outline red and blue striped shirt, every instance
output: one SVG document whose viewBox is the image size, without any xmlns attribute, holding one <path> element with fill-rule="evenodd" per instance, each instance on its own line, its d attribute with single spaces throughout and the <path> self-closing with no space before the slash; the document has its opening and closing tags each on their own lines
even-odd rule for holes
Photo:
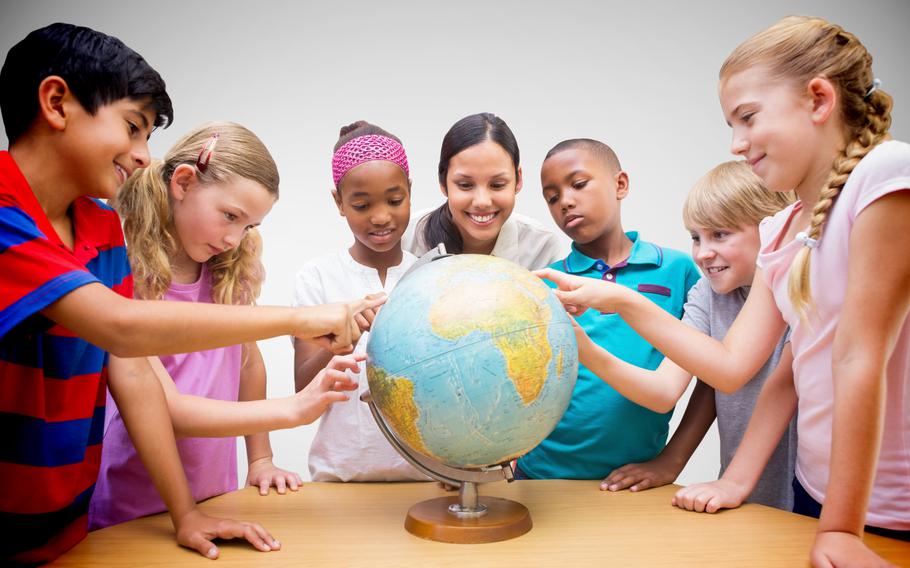
<svg viewBox="0 0 910 568">
<path fill-rule="evenodd" d="M 99 470 L 103 429 L 108 354 L 42 315 L 40 311 L 82 285 L 99 282 L 126 297 L 132 297 L 132 280 L 119 218 L 114 210 L 102 202 L 85 196 L 74 201 L 71 208 L 75 239 L 73 250 L 62 243 L 22 173 L 8 152 L 0 152 L 0 433 L 0 527 L 0 559 L 32 563 L 50 561 L 79 542 L 87 533 L 87 510 Z"/>
</svg>

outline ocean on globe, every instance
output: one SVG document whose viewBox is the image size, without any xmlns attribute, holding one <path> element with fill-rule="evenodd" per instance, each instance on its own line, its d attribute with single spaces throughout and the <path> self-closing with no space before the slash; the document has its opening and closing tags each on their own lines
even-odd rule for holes
<svg viewBox="0 0 910 568">
<path fill-rule="evenodd" d="M 455 468 L 477 468 L 503 463 L 528 452 L 553 430 L 567 408 L 577 376 L 577 345 L 569 316 L 546 285 L 527 270 L 508 261 L 491 256 L 461 254 L 438 259 L 415 270 L 398 284 L 373 322 L 367 350 L 367 372 L 371 395 L 381 414 L 398 438 L 420 454 Z"/>
</svg>

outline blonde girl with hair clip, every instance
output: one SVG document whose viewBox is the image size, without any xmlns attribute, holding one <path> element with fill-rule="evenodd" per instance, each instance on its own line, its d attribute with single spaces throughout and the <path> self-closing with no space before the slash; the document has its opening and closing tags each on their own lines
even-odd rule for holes
<svg viewBox="0 0 910 568">
<path fill-rule="evenodd" d="M 892 100 L 872 74 L 872 58 L 856 36 L 820 18 L 787 17 L 744 42 L 727 58 L 720 71 L 720 103 L 733 132 L 732 152 L 743 157 L 771 190 L 795 190 L 798 201 L 762 224 L 757 273 L 745 306 L 722 343 L 687 328 L 621 287 L 541 271 L 560 284 L 562 299 L 570 311 L 591 307 L 617 312 L 660 351 L 705 382 L 734 381 L 753 375 L 766 360 L 789 323 L 794 361 L 793 381 L 768 379 L 739 451 L 720 481 L 680 490 L 673 502 L 682 508 L 711 512 L 742 503 L 797 407 L 798 452 L 794 487 L 796 512 L 821 516 L 810 559 L 815 566 L 869 565 L 884 562 L 862 543 L 863 529 L 910 541 L 910 303 L 910 145 L 889 139 Z"/>
<path fill-rule="evenodd" d="M 747 299 L 753 279 L 760 242 L 758 226 L 761 220 L 781 210 L 793 201 L 792 192 L 770 192 L 744 161 L 732 161 L 718 165 L 698 180 L 689 193 L 683 209 L 684 223 L 692 238 L 692 255 L 704 275 L 689 292 L 681 321 L 715 339 L 723 339 Z M 601 483 L 601 490 L 615 491 L 627 488 L 636 492 L 673 482 L 685 466 L 713 422 L 717 420 L 720 439 L 720 474 L 725 471 L 740 443 L 762 386 L 772 373 L 791 374 L 792 357 L 782 338 L 769 358 L 754 376 L 716 383 L 698 381 L 682 421 L 667 445 L 658 456 L 648 462 L 627 464 L 611 472 Z M 578 334 L 581 362 L 629 399 L 656 412 L 664 413 L 672 410 L 692 378 L 691 374 L 666 357 L 655 371 L 651 371 L 628 364 L 596 345 L 582 332 Z M 795 423 L 791 423 L 786 436 L 780 441 L 756 486 L 748 497 L 750 502 L 791 510 L 793 503 L 792 483 L 796 450 Z"/>
<path fill-rule="evenodd" d="M 164 158 L 130 177 L 118 194 L 115 205 L 122 217 L 137 297 L 144 299 L 251 306 L 258 297 L 264 275 L 261 259 L 261 240 L 256 229 L 277 199 L 279 178 L 276 166 L 264 144 L 249 130 L 238 124 L 223 122 L 203 125 L 180 139 Z M 363 357 L 335 356 L 306 389 L 292 397 L 266 401 L 266 380 L 264 362 L 255 342 L 184 354 L 149 358 L 164 389 L 178 441 L 178 449 L 195 501 L 237 489 L 236 446 L 234 436 L 245 435 L 249 467 L 247 485 L 257 485 L 264 496 L 273 485 L 281 495 L 303 483 L 299 475 L 274 466 L 267 430 L 290 427 L 315 421 L 332 403 L 348 399 L 344 392 L 357 387 L 343 371 L 356 368 Z M 91 530 L 165 510 L 130 440 L 117 406 L 108 398 L 101 469 L 90 509 Z"/>
</svg>

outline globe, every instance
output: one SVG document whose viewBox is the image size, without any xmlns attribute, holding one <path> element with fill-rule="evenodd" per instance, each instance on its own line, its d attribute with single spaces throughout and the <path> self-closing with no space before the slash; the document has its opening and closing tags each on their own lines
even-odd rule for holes
<svg viewBox="0 0 910 568">
<path fill-rule="evenodd" d="M 464 254 L 445 257 L 419 267 L 402 279 L 374 320 L 367 349 L 367 374 L 372 399 L 386 423 L 400 440 L 420 455 L 453 468 L 470 469 L 506 463 L 532 449 L 553 430 L 567 408 L 576 379 L 578 364 L 577 345 L 569 316 L 547 286 L 525 268 L 493 256 Z"/>
</svg>

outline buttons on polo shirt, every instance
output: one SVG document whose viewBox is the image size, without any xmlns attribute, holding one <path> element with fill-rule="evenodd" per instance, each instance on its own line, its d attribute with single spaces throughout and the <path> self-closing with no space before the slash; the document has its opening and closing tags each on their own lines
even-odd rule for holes
<svg viewBox="0 0 910 568">
<path fill-rule="evenodd" d="M 609 280 L 613 280 L 614 279 L 614 275 L 611 273 L 607 273 L 605 277 Z"/>
<path fill-rule="evenodd" d="M 599 262 L 595 264 L 596 270 L 603 271 L 605 267 L 603 263 Z"/>
</svg>

